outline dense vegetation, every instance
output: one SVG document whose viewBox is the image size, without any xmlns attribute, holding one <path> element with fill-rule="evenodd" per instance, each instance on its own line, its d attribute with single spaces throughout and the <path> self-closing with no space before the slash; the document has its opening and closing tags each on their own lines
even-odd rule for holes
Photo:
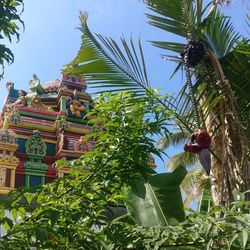
<svg viewBox="0 0 250 250">
<path fill-rule="evenodd" d="M 96 102 L 94 110 L 90 113 L 93 132 L 84 139 L 92 138 L 97 142 L 94 150 L 71 162 L 58 161 L 58 167 L 70 166 L 72 170 L 69 176 L 33 190 L 14 191 L 1 206 L 1 224 L 8 232 L 0 238 L 0 249 L 28 249 L 33 246 L 39 249 L 250 249 L 250 244 L 249 187 L 249 93 L 249 54 L 250 48 L 248 40 L 235 33 L 230 20 L 217 10 L 218 0 L 204 7 L 201 0 L 153 0 L 144 2 L 155 14 L 148 15 L 152 25 L 188 39 L 182 43 L 157 41 L 153 44 L 176 53 L 171 55 L 178 63 L 176 73 L 182 66 L 186 74 L 186 82 L 178 97 L 162 96 L 150 88 L 142 47 L 139 40 L 137 49 L 132 39 L 128 42 L 121 38 L 121 47 L 113 40 L 100 35 L 94 36 L 87 27 L 87 14 L 81 15 L 83 43 L 75 60 L 66 67 L 65 73 L 85 74 L 88 83 L 98 87 L 108 88 L 111 93 L 102 95 Z M 164 151 L 157 148 L 152 136 L 157 135 L 163 136 L 168 143 L 176 143 L 199 128 L 203 128 L 211 134 L 214 143 L 211 152 L 213 159 L 211 183 L 215 205 L 209 208 L 204 198 L 201 203 L 201 211 L 187 211 L 184 217 L 182 204 L 179 198 L 178 187 L 180 183 L 191 183 L 189 189 L 194 185 L 210 187 L 210 178 L 202 178 L 204 172 L 200 171 L 199 175 L 192 175 L 187 182 L 185 168 L 192 160 L 180 161 L 173 166 L 173 173 L 157 174 L 150 167 L 148 160 L 151 155 L 163 156 Z M 197 54 L 191 59 L 180 55 L 192 48 L 194 42 L 202 44 L 203 48 L 198 50 L 205 53 L 197 60 Z M 129 213 L 112 221 L 109 212 L 125 206 Z M 5 216 L 6 208 L 11 212 L 14 222 Z M 172 126 L 178 129 L 178 136 L 172 132 Z"/>
<path fill-rule="evenodd" d="M 71 163 L 72 175 L 33 190 L 14 191 L 5 202 L 5 206 L 1 206 L 1 223 L 8 233 L 0 239 L 1 249 L 27 249 L 32 246 L 38 249 L 166 249 L 205 249 L 244 249 L 248 241 L 250 219 L 249 214 L 249 203 L 243 200 L 243 194 L 230 208 L 220 207 L 214 207 L 207 213 L 190 212 L 185 221 L 179 217 L 180 225 L 174 217 L 168 219 L 165 214 L 158 213 L 156 220 L 152 220 L 155 210 L 151 213 L 145 213 L 146 207 L 140 206 L 137 210 L 130 210 L 131 195 L 127 194 L 143 179 L 147 183 L 154 172 L 149 166 L 147 161 L 149 154 L 161 155 L 149 135 L 157 133 L 167 134 L 166 123 L 172 115 L 157 104 L 145 99 L 143 103 L 135 103 L 130 94 L 122 93 L 114 96 L 106 95 L 101 97 L 97 102 L 95 109 L 91 115 L 96 117 L 90 121 L 95 123 L 93 133 L 84 138 L 94 137 L 96 141 L 96 146 L 94 150 Z M 112 222 L 104 217 L 111 208 L 126 206 L 132 213 L 117 219 Z M 170 199 L 162 196 L 147 202 L 157 208 L 164 208 L 164 203 L 174 203 L 177 198 L 176 194 Z M 14 218 L 14 222 L 3 215 L 4 211 L 7 207 Z M 142 215 L 148 216 L 151 226 L 146 228 Z M 172 188 L 179 174 L 184 174 L 181 170 L 171 181 Z M 62 161 L 57 163 L 62 167 L 70 163 Z M 164 189 L 168 182 L 163 182 L 159 187 Z M 178 209 L 178 204 L 175 204 L 174 210 Z M 174 192 L 173 188 L 168 192 Z"/>
</svg>

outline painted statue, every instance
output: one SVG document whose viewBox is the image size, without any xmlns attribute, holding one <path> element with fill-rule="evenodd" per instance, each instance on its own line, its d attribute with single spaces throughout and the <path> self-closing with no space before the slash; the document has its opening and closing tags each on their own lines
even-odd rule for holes
<svg viewBox="0 0 250 250">
<path fill-rule="evenodd" d="M 78 96 L 76 88 L 73 92 L 73 96 L 67 100 L 67 108 L 69 108 L 69 109 L 74 117 L 81 118 L 81 112 L 85 111 L 85 107 L 81 102 Z"/>
<path fill-rule="evenodd" d="M 40 84 L 40 80 L 37 76 L 36 74 L 33 74 L 32 78 L 29 82 L 29 87 L 32 88 L 37 85 Z"/>
<path fill-rule="evenodd" d="M 58 133 L 57 138 L 57 148 L 58 152 L 62 150 L 68 149 L 68 139 L 65 137 L 64 132 L 65 131 L 60 131 L 62 132 Z"/>
<path fill-rule="evenodd" d="M 27 106 L 27 96 L 26 98 L 27 92 L 23 91 L 24 90 L 19 90 L 18 95 L 18 99 L 15 101 L 14 106 Z"/>
<path fill-rule="evenodd" d="M 37 76 L 36 74 L 33 74 L 32 78 L 29 82 L 29 87 L 31 91 L 36 93 L 40 95 L 44 93 L 45 92 L 41 84 L 40 85 L 40 80 Z"/>
<path fill-rule="evenodd" d="M 38 94 L 35 94 L 32 98 L 31 96 L 30 106 L 37 109 L 44 110 L 51 110 L 51 108 L 46 106 L 46 105 L 42 103 L 41 99 Z"/>
<path fill-rule="evenodd" d="M 5 110 L 3 114 L 3 128 L 6 129 L 7 129 L 10 121 L 10 119 L 12 112 L 13 108 L 12 105 L 8 105 L 10 104 L 6 105 Z"/>
<path fill-rule="evenodd" d="M 12 89 L 14 88 L 14 83 L 10 81 L 7 81 L 6 84 L 6 88 L 8 92 Z"/>
<path fill-rule="evenodd" d="M 210 175 L 211 165 L 211 156 L 209 150 L 211 143 L 211 138 L 206 131 L 199 129 L 199 130 L 195 132 L 191 135 L 191 139 L 189 144 L 187 144 L 184 146 L 184 150 L 185 152 L 196 153 L 199 155 L 199 159 L 202 166 L 208 176 Z"/>
</svg>

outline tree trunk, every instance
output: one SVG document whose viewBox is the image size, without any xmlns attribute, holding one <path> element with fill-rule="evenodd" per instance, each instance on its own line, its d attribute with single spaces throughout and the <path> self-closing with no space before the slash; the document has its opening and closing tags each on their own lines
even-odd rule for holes
<svg viewBox="0 0 250 250">
<path fill-rule="evenodd" d="M 247 155 L 248 145 L 247 139 L 237 113 L 234 94 L 228 81 L 225 77 L 220 64 L 214 53 L 209 49 L 205 49 L 211 61 L 215 71 L 217 80 L 216 83 L 220 91 L 220 99 L 218 105 L 209 119 L 211 120 L 207 122 L 207 130 L 213 135 L 212 151 L 215 153 L 212 156 L 212 192 L 215 204 L 220 204 L 227 205 L 233 201 L 233 192 L 235 189 L 241 192 L 246 191 L 250 188 L 250 172 L 248 159 Z M 213 124 L 215 120 L 220 122 L 220 127 L 215 132 L 215 128 Z M 248 195 L 247 199 L 249 199 Z"/>
</svg>

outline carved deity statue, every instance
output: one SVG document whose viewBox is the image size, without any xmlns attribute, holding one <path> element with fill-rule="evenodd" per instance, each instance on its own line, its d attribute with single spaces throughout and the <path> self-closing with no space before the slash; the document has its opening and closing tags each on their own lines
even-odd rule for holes
<svg viewBox="0 0 250 250">
<path fill-rule="evenodd" d="M 3 116 L 3 128 L 6 129 L 8 128 L 9 123 L 13 108 L 12 105 L 6 105 L 6 106 Z"/>
<path fill-rule="evenodd" d="M 44 110 L 51 110 L 51 108 L 46 106 L 46 105 L 42 103 L 41 99 L 37 93 L 36 95 L 35 95 L 32 97 L 31 98 L 30 106 L 37 109 Z"/>
<path fill-rule="evenodd" d="M 21 90 L 18 92 L 18 96 L 19 96 L 17 100 L 15 101 L 14 106 L 27 106 L 27 96 L 26 98 L 27 93 L 25 91 Z"/>
<path fill-rule="evenodd" d="M 67 102 L 67 106 L 70 110 L 73 116 L 78 117 L 76 118 L 81 118 L 81 112 L 85 111 L 85 107 L 81 102 L 79 99 L 76 88 L 73 93 L 73 94 L 72 98 L 69 98 Z"/>
<path fill-rule="evenodd" d="M 12 89 L 14 88 L 14 83 L 10 81 L 7 81 L 6 84 L 6 88 L 8 92 Z"/>
<path fill-rule="evenodd" d="M 34 75 L 33 73 L 33 76 L 31 80 L 29 82 L 29 87 L 32 92 L 35 92 L 40 95 L 44 93 L 44 90 L 41 84 L 40 85 L 40 80 L 35 73 Z"/>
<path fill-rule="evenodd" d="M 40 80 L 37 76 L 36 74 L 33 74 L 32 78 L 29 82 L 29 87 L 32 87 L 37 85 L 40 84 Z"/>
</svg>

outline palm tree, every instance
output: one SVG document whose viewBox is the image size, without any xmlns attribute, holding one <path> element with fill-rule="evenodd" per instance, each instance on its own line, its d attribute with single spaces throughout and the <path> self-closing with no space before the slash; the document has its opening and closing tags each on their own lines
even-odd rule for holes
<svg viewBox="0 0 250 250">
<path fill-rule="evenodd" d="M 83 37 L 83 43 L 75 60 L 68 64 L 65 70 L 66 73 L 84 74 L 88 82 L 98 88 L 105 88 L 105 90 L 116 91 L 126 90 L 137 94 L 138 98 L 145 97 L 146 92 L 157 102 L 167 108 L 172 110 L 175 118 L 175 122 L 181 131 L 186 131 L 190 134 L 198 128 L 206 129 L 213 137 L 212 153 L 213 193 L 215 203 L 220 204 L 224 203 L 228 204 L 233 198 L 232 193 L 234 189 L 245 191 L 250 188 L 249 173 L 249 130 L 250 119 L 249 114 L 250 105 L 249 76 L 249 55 L 250 47 L 247 41 L 239 39 L 239 35 L 235 33 L 229 19 L 225 17 L 213 6 L 212 12 L 208 10 L 209 4 L 203 8 L 203 0 L 198 0 L 194 3 L 190 0 L 151 0 L 146 3 L 149 9 L 156 13 L 147 15 L 152 25 L 182 37 L 184 42 L 180 43 L 161 41 L 152 42 L 156 46 L 174 52 L 170 56 L 179 62 L 177 69 L 184 67 L 186 74 L 187 82 L 176 98 L 165 98 L 158 95 L 150 88 L 142 48 L 139 40 L 137 50 L 132 39 L 127 43 L 125 39 L 121 39 L 123 51 L 114 40 L 97 35 L 95 36 L 88 30 L 86 14 L 81 16 Z M 196 50 L 192 58 L 189 48 L 198 47 L 198 53 Z M 205 18 L 206 10 L 209 14 Z M 247 129 L 246 134 L 243 127 Z"/>
<path fill-rule="evenodd" d="M 239 53 L 239 49 L 234 49 L 235 44 L 239 41 L 239 36 L 234 31 L 229 19 L 227 19 L 213 6 L 205 20 L 203 17 L 204 13 L 201 0 L 197 0 L 195 7 L 192 1 L 171 1 L 153 0 L 148 2 L 148 7 L 158 15 L 148 15 L 151 24 L 166 31 L 170 32 L 183 37 L 190 43 L 195 43 L 201 45 L 205 53 L 204 58 L 198 65 L 191 63 L 192 57 L 187 63 L 185 56 L 180 63 L 184 64 L 189 88 L 190 99 L 193 104 L 194 113 L 197 127 L 202 127 L 213 135 L 213 155 L 212 160 L 214 180 L 212 184 L 215 203 L 220 204 L 224 203 L 228 204 L 233 198 L 232 190 L 237 189 L 241 191 L 246 191 L 250 186 L 249 172 L 248 151 L 249 146 L 247 137 L 243 127 L 243 119 L 249 121 L 249 117 L 244 119 L 247 109 L 245 109 L 249 104 L 249 95 L 243 97 L 241 94 L 242 90 L 249 88 L 249 80 L 244 79 L 245 86 L 235 78 L 229 78 L 232 74 L 228 70 L 240 73 L 239 71 L 235 71 L 236 65 L 232 63 L 225 63 L 229 56 L 237 57 Z M 170 42 L 157 42 L 153 45 L 179 53 L 186 49 L 187 53 L 191 53 L 188 47 L 183 44 L 178 44 Z M 243 109 L 236 105 L 236 100 L 243 100 L 246 105 Z M 209 111 L 205 117 L 203 107 L 204 103 L 208 103 L 207 108 Z M 219 98 L 216 104 L 210 105 L 216 98 L 209 99 L 212 94 Z M 245 41 L 239 46 L 249 50 L 249 46 Z M 196 82 L 195 89 L 191 82 L 194 78 Z M 245 63 L 248 58 L 244 58 Z"/>
</svg>

